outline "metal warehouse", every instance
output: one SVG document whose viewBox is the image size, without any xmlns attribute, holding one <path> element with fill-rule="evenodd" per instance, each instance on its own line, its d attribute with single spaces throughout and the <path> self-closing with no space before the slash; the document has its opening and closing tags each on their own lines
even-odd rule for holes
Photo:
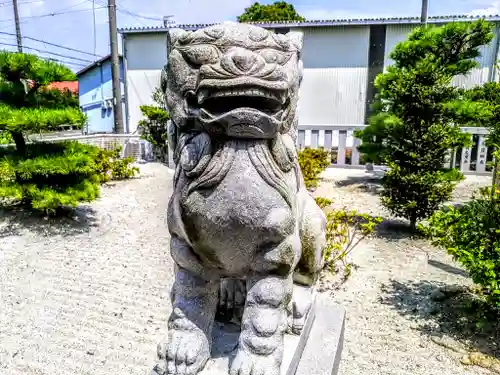
<svg viewBox="0 0 500 375">
<path fill-rule="evenodd" d="M 280 23 L 258 23 L 257 25 L 282 33 L 291 32 L 303 33 L 304 43 L 302 55 L 304 66 L 304 76 L 301 88 L 299 108 L 299 127 L 343 125 L 347 128 L 365 124 L 369 109 L 369 105 L 375 94 L 373 83 L 375 77 L 391 63 L 389 55 L 397 43 L 406 39 L 409 32 L 418 26 L 420 18 L 387 18 L 385 19 L 361 19 Z M 139 106 L 152 103 L 151 94 L 159 84 L 161 70 L 166 63 L 167 53 L 167 27 L 156 28 L 135 28 L 121 29 L 123 47 L 124 81 L 126 104 L 126 126 L 128 134 L 136 131 L 138 122 L 142 117 Z M 468 87 L 497 79 L 496 65 L 499 50 L 500 16 L 484 17 L 495 24 L 495 37 L 491 44 L 483 48 L 479 62 L 480 66 L 467 76 L 456 78 L 455 84 Z M 472 21 L 478 17 L 458 16 L 431 17 L 428 23 L 437 24 Z M 197 30 L 210 24 L 183 24 L 174 27 L 188 30 Z"/>
</svg>

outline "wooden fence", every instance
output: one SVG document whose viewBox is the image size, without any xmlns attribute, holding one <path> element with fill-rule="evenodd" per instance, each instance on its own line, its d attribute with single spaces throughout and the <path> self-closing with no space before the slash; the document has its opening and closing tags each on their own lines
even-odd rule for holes
<svg viewBox="0 0 500 375">
<path fill-rule="evenodd" d="M 361 141 L 353 135 L 355 130 L 366 128 L 366 125 L 303 125 L 299 127 L 297 143 L 300 149 L 307 147 L 316 148 L 322 148 L 332 151 L 332 166 L 358 168 L 366 168 L 366 164 L 363 159 L 363 155 L 357 149 Z M 473 143 L 472 147 L 455 150 L 450 150 L 447 161 L 448 164 L 457 168 L 465 174 L 491 174 L 492 171 L 488 164 L 492 159 L 492 150 L 486 146 L 485 141 L 488 131 L 486 128 L 476 127 L 466 127 L 461 129 L 467 133 L 471 134 Z"/>
</svg>

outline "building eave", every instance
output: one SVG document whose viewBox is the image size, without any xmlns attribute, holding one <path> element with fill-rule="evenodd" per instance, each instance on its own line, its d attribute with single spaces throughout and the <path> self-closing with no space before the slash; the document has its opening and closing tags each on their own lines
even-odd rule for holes
<svg viewBox="0 0 500 375">
<path fill-rule="evenodd" d="M 77 77 L 83 74 L 92 69 L 96 66 L 98 66 L 102 64 L 108 60 L 111 59 L 111 54 L 109 54 L 90 64 L 83 68 L 79 71 L 76 74 Z M 120 60 L 122 57 L 120 54 L 119 56 Z"/>
<path fill-rule="evenodd" d="M 251 24 L 266 28 L 300 28 L 323 27 L 353 26 L 372 25 L 414 24 L 420 24 L 420 17 L 396 17 L 394 18 L 371 18 L 349 19 L 323 20 L 308 20 L 301 22 L 292 21 L 288 22 L 249 22 Z M 120 28 L 118 31 L 122 34 L 151 33 L 162 33 L 166 32 L 170 29 L 177 28 L 183 29 L 189 31 L 220 24 L 220 22 L 216 23 L 186 24 L 179 24 L 166 27 L 162 26 L 142 27 Z M 470 22 L 475 20 L 484 19 L 487 21 L 496 22 L 500 21 L 500 15 L 475 16 L 467 15 L 453 15 L 449 16 L 437 16 L 429 17 L 428 23 L 433 24 L 438 24 L 452 22 Z"/>
</svg>

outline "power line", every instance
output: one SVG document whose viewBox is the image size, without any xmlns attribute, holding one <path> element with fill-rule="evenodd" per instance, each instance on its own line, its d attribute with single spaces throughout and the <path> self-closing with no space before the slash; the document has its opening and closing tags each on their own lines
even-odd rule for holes
<svg viewBox="0 0 500 375">
<path fill-rule="evenodd" d="M 76 13 L 88 11 L 90 11 L 93 9 L 81 9 L 79 10 L 70 11 L 64 12 L 55 12 L 46 14 L 38 15 L 33 16 L 21 17 L 22 20 L 27 19 L 40 18 L 56 16 L 61 15 Z M 0 20 L 0 22 L 12 22 L 12 20 Z M 98 9 L 103 9 L 106 7 L 98 7 L 100 8 L 95 8 Z"/>
<path fill-rule="evenodd" d="M 31 1 L 19 2 L 18 5 L 29 4 L 43 2 L 43 0 L 33 0 Z M 7 5 L 11 5 L 12 3 L 12 1 L 3 1 L 5 2 L 0 2 L 0 6 Z"/>
<path fill-rule="evenodd" d="M 41 56 L 40 56 L 42 59 L 57 62 L 63 64 L 71 65 L 83 68 L 87 66 L 86 64 L 78 63 L 70 61 L 58 59 L 53 58 L 49 58 Z"/>
<path fill-rule="evenodd" d="M 31 40 L 42 43 L 48 45 L 75 52 L 88 55 L 95 57 L 101 57 L 100 55 L 94 54 L 89 52 L 83 51 L 69 47 L 58 44 L 40 39 L 28 36 L 24 36 L 21 38 Z M 17 34 L 6 32 L 4 32 L 0 31 L 0 35 L 5 35 L 14 36 Z"/>
<path fill-rule="evenodd" d="M 31 47 L 23 46 L 24 49 L 27 49 L 35 51 L 42 53 L 47 53 L 52 55 L 61 57 L 71 59 L 88 63 L 93 63 L 93 61 L 71 56 L 60 54 L 46 50 L 43 50 Z M 10 46 L 13 47 L 17 47 L 17 44 L 13 44 L 0 42 L 0 45 Z"/>
</svg>

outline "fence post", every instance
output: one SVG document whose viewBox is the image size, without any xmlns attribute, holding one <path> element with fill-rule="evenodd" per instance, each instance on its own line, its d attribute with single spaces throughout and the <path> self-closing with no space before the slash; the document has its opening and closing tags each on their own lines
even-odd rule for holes
<svg viewBox="0 0 500 375">
<path fill-rule="evenodd" d="M 339 130 L 339 141 L 337 155 L 337 165 L 345 165 L 346 159 L 346 152 L 347 130 Z"/>
<path fill-rule="evenodd" d="M 485 136 L 481 135 L 479 136 L 478 147 L 478 152 L 477 161 L 476 172 L 484 172 L 486 171 L 487 151 L 488 148 L 485 143 Z"/>
</svg>

